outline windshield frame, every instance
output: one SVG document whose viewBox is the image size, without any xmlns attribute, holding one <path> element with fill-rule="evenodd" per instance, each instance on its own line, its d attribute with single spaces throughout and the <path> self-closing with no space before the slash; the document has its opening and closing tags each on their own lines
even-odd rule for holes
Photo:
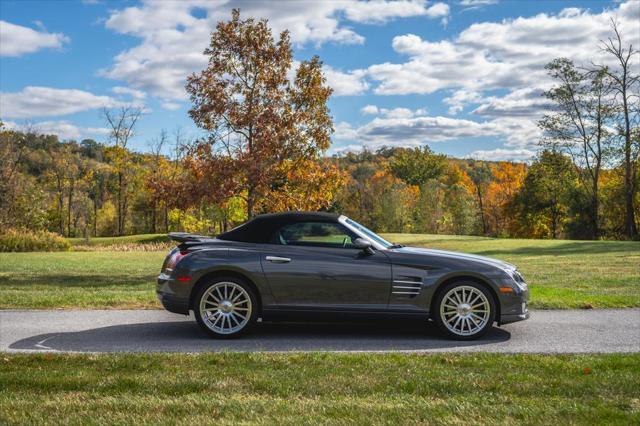
<svg viewBox="0 0 640 426">
<path fill-rule="evenodd" d="M 371 242 L 374 248 L 381 250 L 386 250 L 390 249 L 394 245 L 390 242 L 389 242 L 377 234 L 366 227 L 351 219 L 343 215 L 341 215 L 338 220 L 338 221 L 358 235 L 358 236 Z"/>
</svg>

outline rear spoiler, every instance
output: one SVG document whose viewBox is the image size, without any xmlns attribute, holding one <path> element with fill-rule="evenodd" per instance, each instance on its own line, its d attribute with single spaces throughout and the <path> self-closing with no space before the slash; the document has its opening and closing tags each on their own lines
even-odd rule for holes
<svg viewBox="0 0 640 426">
<path fill-rule="evenodd" d="M 172 232 L 168 234 L 168 238 L 181 244 L 191 242 L 199 242 L 203 240 L 210 239 L 211 237 L 183 232 Z"/>
</svg>

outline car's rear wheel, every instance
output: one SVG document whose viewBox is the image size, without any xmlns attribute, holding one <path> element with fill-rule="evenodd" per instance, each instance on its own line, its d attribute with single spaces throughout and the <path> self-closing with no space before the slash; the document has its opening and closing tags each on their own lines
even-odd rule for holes
<svg viewBox="0 0 640 426">
<path fill-rule="evenodd" d="M 448 337 L 459 340 L 473 340 L 483 335 L 492 327 L 496 314 L 496 303 L 493 296 L 485 286 L 472 281 L 460 281 L 447 284 L 438 294 L 435 306 L 436 310 L 433 317 L 440 330 Z"/>
<path fill-rule="evenodd" d="M 211 336 L 219 338 L 230 338 L 239 336 L 247 332 L 254 326 L 257 320 L 257 300 L 254 290 L 244 281 L 235 277 L 219 277 L 201 288 L 198 293 L 194 305 L 194 311 L 197 322 Z"/>
</svg>

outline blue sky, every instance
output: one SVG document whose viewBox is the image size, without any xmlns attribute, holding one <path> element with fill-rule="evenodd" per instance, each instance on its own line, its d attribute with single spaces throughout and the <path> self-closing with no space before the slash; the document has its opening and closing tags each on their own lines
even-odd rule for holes
<svg viewBox="0 0 640 426">
<path fill-rule="evenodd" d="M 579 63 L 608 60 L 599 56 L 597 43 L 609 35 L 609 19 L 616 18 L 627 41 L 640 46 L 640 2 L 596 1 L 523 1 L 461 0 L 446 2 L 416 0 L 359 2 L 353 1 L 263 2 L 163 1 L 61 1 L 1 0 L 0 11 L 0 118 L 11 128 L 30 126 L 66 139 L 91 137 L 106 142 L 105 125 L 100 109 L 132 103 L 146 108 L 131 147 L 143 151 L 163 127 L 171 133 L 178 127 L 192 138 L 200 134 L 188 117 L 189 103 L 183 88 L 185 76 L 204 67 L 207 61 L 201 53 L 217 20 L 229 18 L 231 8 L 239 6 L 243 15 L 269 19 L 275 30 L 290 29 L 297 60 L 304 60 L 317 53 L 325 63 L 328 82 L 336 89 L 330 103 L 336 129 L 330 154 L 364 147 L 429 145 L 436 151 L 459 157 L 526 160 L 535 154 L 540 135 L 535 123 L 549 106 L 540 94 L 551 84 L 542 69 L 548 60 L 565 55 Z"/>
</svg>

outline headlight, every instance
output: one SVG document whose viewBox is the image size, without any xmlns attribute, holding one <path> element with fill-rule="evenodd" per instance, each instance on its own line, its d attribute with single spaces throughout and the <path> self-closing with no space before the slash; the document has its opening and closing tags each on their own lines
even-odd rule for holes
<svg viewBox="0 0 640 426">
<path fill-rule="evenodd" d="M 524 278 L 521 273 L 514 269 L 511 270 L 507 272 L 509 274 L 520 290 L 525 291 L 527 288 L 527 284 L 524 280 Z"/>
<path fill-rule="evenodd" d="M 505 272 L 509 275 L 520 290 L 524 291 L 528 289 L 528 287 L 521 273 L 514 269 L 509 269 L 511 270 L 505 270 Z"/>
</svg>

